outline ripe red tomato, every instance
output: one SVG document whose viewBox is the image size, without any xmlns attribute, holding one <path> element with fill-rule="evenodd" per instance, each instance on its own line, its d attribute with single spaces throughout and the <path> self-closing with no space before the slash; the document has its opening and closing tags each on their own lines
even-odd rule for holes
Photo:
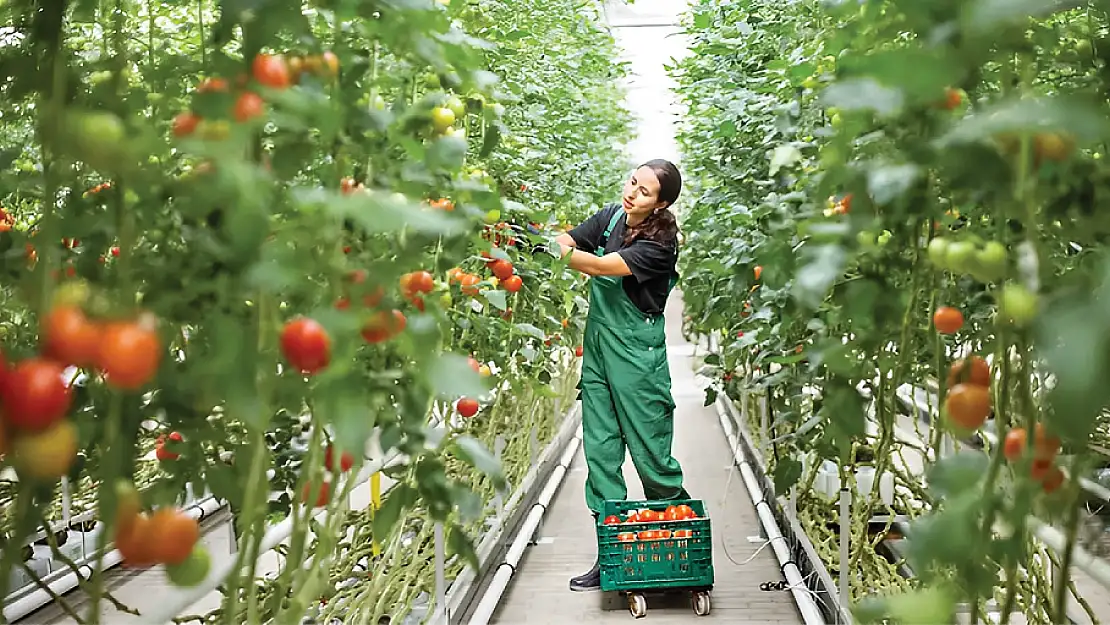
<svg viewBox="0 0 1110 625">
<path fill-rule="evenodd" d="M 348 452 L 341 452 L 339 463 L 339 469 L 343 472 L 349 471 L 354 466 L 354 456 Z M 332 470 L 336 467 L 333 466 L 333 449 L 331 445 L 328 445 L 325 452 L 325 466 L 328 470 Z"/>
<path fill-rule="evenodd" d="M 66 364 L 82 367 L 92 364 L 96 359 L 100 337 L 99 330 L 94 323 L 90 322 L 82 310 L 76 306 L 63 305 L 53 307 L 42 322 L 43 351 L 48 356 Z"/>
<path fill-rule="evenodd" d="M 618 516 L 614 515 L 608 515 L 604 520 L 604 525 L 609 525 L 620 524 L 621 520 Z"/>
<path fill-rule="evenodd" d="M 1062 485 L 1065 480 L 1065 477 L 1062 471 L 1057 466 L 1053 465 L 1041 481 L 1043 489 L 1047 493 L 1051 493 L 1057 490 Z"/>
<path fill-rule="evenodd" d="M 685 504 L 680 505 L 676 506 L 676 512 L 681 520 L 694 519 L 698 518 L 696 514 L 690 506 Z"/>
<path fill-rule="evenodd" d="M 172 132 L 174 136 L 179 138 L 189 136 L 193 134 L 201 120 L 199 116 L 191 112 L 186 111 L 178 114 L 174 119 L 172 128 Z"/>
<path fill-rule="evenodd" d="M 518 292 L 522 287 L 522 279 L 517 275 L 512 275 L 501 283 L 505 290 L 512 293 Z"/>
<path fill-rule="evenodd" d="M 578 357 L 582 357 L 584 353 L 584 349 L 581 345 L 576 347 L 575 352 L 576 356 Z"/>
<path fill-rule="evenodd" d="M 618 541 L 623 542 L 632 542 L 636 540 L 636 534 L 631 532 L 620 533 L 617 537 Z"/>
<path fill-rule="evenodd" d="M 165 447 L 166 436 L 159 436 L 156 442 L 155 454 L 157 459 L 160 461 L 170 461 L 178 459 L 180 456 L 178 453 L 167 450 Z M 170 434 L 169 439 L 176 442 L 179 442 L 183 440 L 180 434 L 176 432 Z"/>
<path fill-rule="evenodd" d="M 981 427 L 991 412 L 991 396 L 988 388 L 965 383 L 957 385 L 950 390 L 945 400 L 945 407 L 949 420 L 960 429 L 967 430 L 974 430 Z"/>
<path fill-rule="evenodd" d="M 673 537 L 677 539 L 687 538 L 691 538 L 693 534 L 692 530 L 686 529 L 679 530 L 675 530 L 673 533 Z"/>
<path fill-rule="evenodd" d="M 933 319 L 934 325 L 937 331 L 942 334 L 953 334 L 963 327 L 964 321 L 964 316 L 959 310 L 951 307 L 942 306 L 935 311 Z"/>
<path fill-rule="evenodd" d="M 252 64 L 252 72 L 254 80 L 265 86 L 276 89 L 284 89 L 290 86 L 291 82 L 289 71 L 282 57 L 268 54 L 258 54 Z"/>
<path fill-rule="evenodd" d="M 323 507 L 327 505 L 330 500 L 331 492 L 331 481 L 324 481 L 321 486 L 315 502 L 314 507 Z M 301 500 L 303 502 L 308 502 L 315 487 L 310 481 L 303 486 Z"/>
<path fill-rule="evenodd" d="M 638 533 L 638 538 L 641 540 L 655 540 L 657 536 L 655 530 L 645 530 Z"/>
<path fill-rule="evenodd" d="M 953 362 L 950 368 L 946 384 L 950 388 L 960 383 L 968 383 L 980 386 L 989 386 L 991 377 L 990 368 L 987 362 L 981 356 L 972 355 L 967 358 L 963 358 Z"/>
<path fill-rule="evenodd" d="M 252 92 L 245 92 L 240 95 L 235 104 L 233 111 L 234 118 L 239 122 L 244 123 L 263 115 L 265 104 L 263 100 L 259 95 Z"/>
<path fill-rule="evenodd" d="M 30 358 L 19 363 L 8 377 L 6 392 L 3 398 L 4 416 L 7 424 L 17 429 L 28 431 L 43 431 L 64 417 L 70 407 L 72 399 L 71 391 L 63 378 L 64 366 L 56 361 L 39 358 Z"/>
<path fill-rule="evenodd" d="M 458 400 L 456 404 L 456 409 L 460 415 L 466 418 L 474 416 L 479 411 L 479 404 L 477 400 L 465 397 Z"/>
<path fill-rule="evenodd" d="M 408 296 L 418 293 L 430 293 L 434 288 L 434 278 L 428 271 L 417 271 L 402 276 L 401 281 L 402 292 Z"/>
<path fill-rule="evenodd" d="M 503 259 L 497 259 L 490 264 L 489 267 L 492 273 L 500 280 L 506 280 L 512 276 L 513 276 L 514 270 L 512 263 Z"/>
<path fill-rule="evenodd" d="M 300 317 L 287 323 L 282 332 L 280 341 L 282 351 L 287 361 L 295 368 L 303 374 L 311 375 L 317 373 L 328 365 L 330 361 L 330 338 L 324 328 L 317 322 L 311 319 Z"/>
<path fill-rule="evenodd" d="M 391 314 L 385 311 L 378 311 L 369 319 L 361 331 L 362 338 L 369 343 L 380 343 L 398 334 L 404 330 L 407 324 L 407 320 L 402 312 L 394 309 Z"/>
<path fill-rule="evenodd" d="M 141 321 L 127 321 L 108 324 L 104 329 L 96 364 L 104 373 L 109 385 L 119 389 L 134 390 L 146 384 L 154 377 L 161 359 L 161 345 L 156 330 L 151 324 Z"/>
<path fill-rule="evenodd" d="M 654 522 L 662 520 L 660 515 L 657 511 L 651 510 L 644 510 L 639 513 L 639 520 L 642 522 Z"/>
</svg>

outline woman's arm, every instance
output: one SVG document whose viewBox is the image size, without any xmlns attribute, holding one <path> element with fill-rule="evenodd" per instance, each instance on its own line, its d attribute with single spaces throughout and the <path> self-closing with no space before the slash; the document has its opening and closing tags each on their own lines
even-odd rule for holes
<svg viewBox="0 0 1110 625">
<path fill-rule="evenodd" d="M 569 267 L 590 276 L 605 276 L 620 277 L 632 275 L 632 272 L 619 252 L 612 252 L 600 257 L 593 254 L 576 249 L 563 241 L 556 239 L 560 243 L 562 259 L 569 257 Z"/>
<path fill-rule="evenodd" d="M 562 245 L 571 247 L 572 248 L 577 248 L 577 244 L 573 238 L 567 233 L 565 232 L 558 235 L 555 239 L 556 242 Z"/>
</svg>

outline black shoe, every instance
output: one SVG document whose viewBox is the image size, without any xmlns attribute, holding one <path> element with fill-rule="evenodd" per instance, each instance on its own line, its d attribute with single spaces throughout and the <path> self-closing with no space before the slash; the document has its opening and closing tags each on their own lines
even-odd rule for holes
<svg viewBox="0 0 1110 625">
<path fill-rule="evenodd" d="M 580 592 L 600 590 L 600 570 L 599 563 L 596 561 L 592 568 L 587 572 L 570 580 L 569 585 L 571 591 Z"/>
</svg>

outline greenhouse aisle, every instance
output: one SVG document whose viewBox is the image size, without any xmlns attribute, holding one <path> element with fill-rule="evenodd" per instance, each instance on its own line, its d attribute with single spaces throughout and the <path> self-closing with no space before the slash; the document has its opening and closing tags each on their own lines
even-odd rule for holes
<svg viewBox="0 0 1110 625">
<path fill-rule="evenodd" d="M 797 623 L 802 622 L 789 592 L 763 592 L 759 584 L 782 579 L 772 552 L 757 536 L 760 530 L 756 514 L 738 473 L 733 472 L 733 462 L 713 407 L 703 407 L 705 392 L 694 372 L 696 348 L 681 337 L 682 300 L 679 294 L 671 297 L 666 314 L 670 366 L 676 405 L 674 452 L 683 466 L 691 496 L 704 500 L 713 520 L 715 585 L 709 619 L 737 623 Z M 628 622 L 631 618 L 621 597 L 604 593 L 574 593 L 568 590 L 568 579 L 586 570 L 592 564 L 596 551 L 592 519 L 582 497 L 587 468 L 580 450 L 543 524 L 537 544 L 528 549 L 494 618 L 502 625 Z M 678 113 L 663 64 L 685 52 L 685 43 L 675 23 L 685 4 L 671 0 L 638 0 L 631 6 L 615 1 L 609 8 L 609 22 L 632 72 L 628 86 L 629 106 L 638 119 L 638 137 L 629 147 L 636 162 L 658 157 L 679 160 L 674 138 L 674 125 Z M 648 619 L 652 624 L 687 623 L 696 618 L 685 595 L 672 598 L 648 597 Z M 644 495 L 631 463 L 627 460 L 624 469 L 631 499 Z"/>
</svg>

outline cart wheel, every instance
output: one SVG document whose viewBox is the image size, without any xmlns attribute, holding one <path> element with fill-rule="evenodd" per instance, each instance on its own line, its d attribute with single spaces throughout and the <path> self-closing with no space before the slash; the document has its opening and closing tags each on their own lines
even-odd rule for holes
<svg viewBox="0 0 1110 625">
<path fill-rule="evenodd" d="M 695 614 L 699 616 L 706 616 L 710 614 L 711 608 L 710 593 L 703 591 L 698 591 L 691 594 L 692 607 Z"/>
<path fill-rule="evenodd" d="M 634 618 L 644 618 L 647 614 L 647 603 L 645 598 L 642 594 L 636 593 L 628 593 L 627 596 L 629 611 Z"/>
</svg>

